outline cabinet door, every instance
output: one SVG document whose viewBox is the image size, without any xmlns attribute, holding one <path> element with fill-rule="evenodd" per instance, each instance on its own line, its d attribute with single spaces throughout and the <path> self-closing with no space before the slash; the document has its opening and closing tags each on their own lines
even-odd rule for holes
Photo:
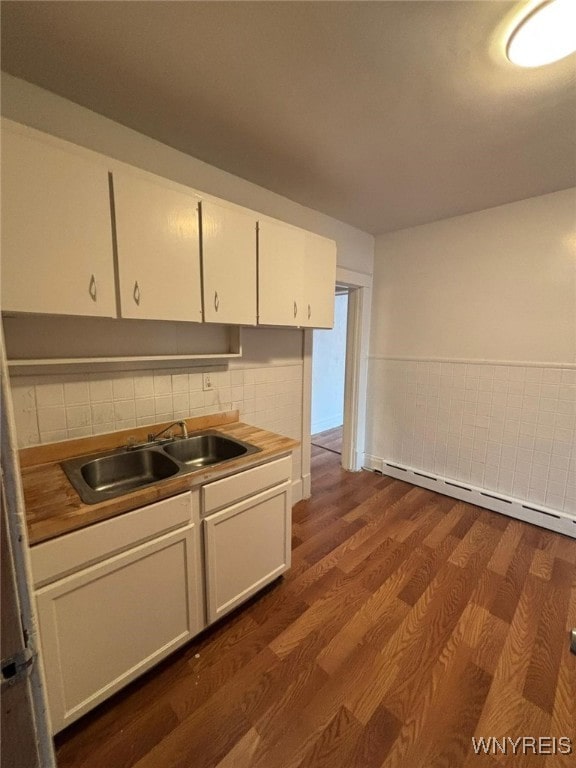
<svg viewBox="0 0 576 768">
<path fill-rule="evenodd" d="M 116 317 L 116 308 L 108 172 L 106 167 L 75 153 L 38 138 L 23 134 L 3 124 L 2 148 L 2 310 L 21 312 Z"/>
<path fill-rule="evenodd" d="M 204 321 L 233 324 L 255 325 L 257 320 L 256 287 L 257 283 L 256 266 L 256 216 L 209 202 L 203 201 L 201 205 L 202 225 L 202 252 L 204 304 Z"/>
<path fill-rule="evenodd" d="M 305 250 L 305 232 L 278 222 L 263 221 L 259 223 L 258 246 L 258 278 L 259 324 L 293 326 L 299 326 L 304 316 L 301 297 L 302 268 Z"/>
<path fill-rule="evenodd" d="M 201 580 L 199 575 L 198 526 L 192 525 L 130 550 L 47 586 L 36 593 L 49 703 L 54 733 L 59 731 L 191 638 L 202 629 L 203 620 Z"/>
<path fill-rule="evenodd" d="M 202 321 L 200 274 L 198 202 L 194 195 L 167 185 L 162 180 L 121 171 L 114 173 L 114 195 L 121 315 L 125 318 L 194 321 Z"/>
<path fill-rule="evenodd" d="M 306 231 L 305 242 L 306 248 L 303 275 L 303 305 L 302 310 L 303 318 L 300 324 L 304 327 L 325 328 L 332 328 L 334 323 L 334 306 L 336 271 L 336 245 L 333 241 Z"/>
<path fill-rule="evenodd" d="M 290 567 L 291 549 L 291 484 L 288 482 L 227 508 L 204 519 L 204 534 L 208 623 L 213 622 L 230 611 L 280 575 Z"/>
</svg>

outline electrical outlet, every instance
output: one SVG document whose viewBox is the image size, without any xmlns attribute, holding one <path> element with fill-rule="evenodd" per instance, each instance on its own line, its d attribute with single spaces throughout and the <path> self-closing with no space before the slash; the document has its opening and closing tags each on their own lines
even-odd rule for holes
<svg viewBox="0 0 576 768">
<path fill-rule="evenodd" d="M 213 377 L 212 373 L 207 372 L 203 374 L 203 391 L 208 391 L 213 390 L 214 386 Z"/>
</svg>

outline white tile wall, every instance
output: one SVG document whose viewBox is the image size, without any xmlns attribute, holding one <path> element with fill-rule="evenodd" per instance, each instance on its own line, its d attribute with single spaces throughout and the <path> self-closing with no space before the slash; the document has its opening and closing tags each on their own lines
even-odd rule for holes
<svg viewBox="0 0 576 768">
<path fill-rule="evenodd" d="M 195 368 L 113 375 L 108 374 L 14 377 L 11 383 L 19 447 L 112 431 L 233 409 L 239 409 L 241 419 L 248 423 L 300 440 L 302 433 L 302 363 L 233 370 L 211 369 L 214 390 L 203 392 L 202 372 Z M 300 474 L 300 457 L 297 451 L 294 457 L 294 478 Z"/>
<path fill-rule="evenodd" d="M 371 359 L 370 365 L 369 411 L 366 452 L 382 459 L 428 472 L 561 511 L 576 515 L 576 369 L 492 364 Z"/>
</svg>

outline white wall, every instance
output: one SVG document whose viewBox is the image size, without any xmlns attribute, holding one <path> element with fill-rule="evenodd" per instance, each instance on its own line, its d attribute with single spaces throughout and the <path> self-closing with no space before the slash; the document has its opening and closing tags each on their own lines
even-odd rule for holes
<svg viewBox="0 0 576 768">
<path fill-rule="evenodd" d="M 329 330 L 314 330 L 313 336 L 312 395 L 311 433 L 314 434 L 343 425 L 347 322 L 348 294 L 335 296 L 334 327 Z"/>
<path fill-rule="evenodd" d="M 374 307 L 371 346 L 372 355 L 576 363 L 576 188 L 539 197 L 382 236 L 377 239 L 373 303 Z"/>
<path fill-rule="evenodd" d="M 385 460 L 576 516 L 576 188 L 379 237 L 376 244 L 368 397 L 366 460 L 374 466 Z"/>
</svg>

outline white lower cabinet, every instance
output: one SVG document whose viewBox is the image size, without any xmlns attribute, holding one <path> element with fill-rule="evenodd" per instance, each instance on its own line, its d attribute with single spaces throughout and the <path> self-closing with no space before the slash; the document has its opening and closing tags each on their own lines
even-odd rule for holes
<svg viewBox="0 0 576 768">
<path fill-rule="evenodd" d="M 58 732 L 197 634 L 204 627 L 199 531 L 197 520 L 185 526 L 122 552 L 58 580 L 38 590 L 36 596 L 48 696 L 53 732 Z M 190 506 L 190 493 L 183 497 Z M 173 500 L 182 503 L 182 496 Z"/>
<path fill-rule="evenodd" d="M 208 623 L 212 623 L 239 605 L 289 568 L 291 551 L 290 542 L 291 506 L 290 483 L 278 487 L 230 507 L 210 516 L 204 520 L 207 610 Z"/>
<path fill-rule="evenodd" d="M 291 458 L 287 457 L 204 487 L 205 513 L 208 500 L 230 498 L 236 488 L 239 500 L 204 518 L 203 522 L 207 609 L 208 623 L 212 623 L 236 607 L 287 570 L 291 561 Z M 254 487 L 260 483 L 262 487 L 269 486 L 273 478 L 277 481 L 281 476 L 282 482 L 260 493 L 253 494 Z"/>
<path fill-rule="evenodd" d="M 291 553 L 291 456 L 285 456 L 208 484 L 199 489 L 157 502 L 32 547 L 31 560 L 52 729 L 57 733 L 199 633 L 207 625 L 229 612 L 289 568 Z M 200 506 L 206 516 L 200 530 Z"/>
</svg>

